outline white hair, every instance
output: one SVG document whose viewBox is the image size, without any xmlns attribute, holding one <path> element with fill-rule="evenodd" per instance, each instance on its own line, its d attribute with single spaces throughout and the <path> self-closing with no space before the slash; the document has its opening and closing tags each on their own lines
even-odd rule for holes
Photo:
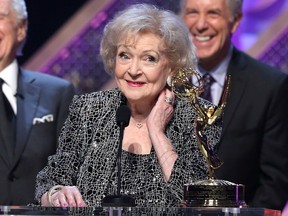
<svg viewBox="0 0 288 216">
<path fill-rule="evenodd" d="M 11 9 L 15 12 L 17 19 L 17 23 L 18 25 L 22 22 L 25 21 L 29 22 L 27 20 L 28 18 L 28 14 L 26 4 L 24 0 L 11 0 Z M 19 45 L 17 49 L 17 56 L 21 56 L 22 55 L 22 51 L 26 41 L 26 37 Z M 28 30 L 28 24 L 26 26 L 26 33 Z"/>
</svg>

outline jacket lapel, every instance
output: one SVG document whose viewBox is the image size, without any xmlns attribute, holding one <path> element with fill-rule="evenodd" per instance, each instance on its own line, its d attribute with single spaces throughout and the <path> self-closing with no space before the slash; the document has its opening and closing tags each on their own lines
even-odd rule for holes
<svg viewBox="0 0 288 216">
<path fill-rule="evenodd" d="M 24 70 L 19 72 L 17 95 L 18 93 L 17 102 L 17 132 L 16 141 L 15 154 L 15 158 L 14 162 L 16 163 L 21 155 L 27 143 L 27 139 L 29 134 L 31 130 L 32 124 L 33 119 L 36 113 L 37 108 L 39 104 L 40 92 L 40 87 L 33 85 L 34 78 L 30 78 Z"/>
<path fill-rule="evenodd" d="M 233 51 L 232 57 L 229 64 L 228 68 L 227 75 L 231 75 L 231 84 L 229 96 L 227 101 L 227 105 L 224 111 L 222 137 L 224 136 L 227 129 L 232 120 L 234 115 L 237 111 L 237 108 L 241 101 L 243 97 L 244 92 L 247 82 L 249 78 L 244 70 L 246 65 L 244 57 L 235 47 Z"/>
</svg>

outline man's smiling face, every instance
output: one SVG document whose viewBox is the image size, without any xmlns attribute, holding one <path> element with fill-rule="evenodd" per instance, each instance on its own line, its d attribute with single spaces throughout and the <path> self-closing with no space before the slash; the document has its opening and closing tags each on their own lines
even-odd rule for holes
<svg viewBox="0 0 288 216">
<path fill-rule="evenodd" d="M 200 64 L 204 64 L 204 67 L 212 67 L 216 65 L 225 58 L 230 46 L 232 34 L 236 30 L 239 23 L 241 19 L 232 19 L 233 15 L 230 10 L 229 6 L 226 0 L 187 0 L 185 4 L 183 14 L 182 12 L 183 19 L 188 27 L 191 34 L 193 43 L 197 46 L 197 54 L 200 61 Z"/>
</svg>

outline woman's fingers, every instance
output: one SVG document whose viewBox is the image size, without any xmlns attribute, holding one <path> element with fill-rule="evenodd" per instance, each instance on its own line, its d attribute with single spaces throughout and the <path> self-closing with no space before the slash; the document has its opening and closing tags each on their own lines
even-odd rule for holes
<svg viewBox="0 0 288 216">
<path fill-rule="evenodd" d="M 173 114 L 173 109 L 174 111 L 173 105 L 175 97 L 173 93 L 169 90 L 167 89 L 162 91 L 159 95 L 158 100 L 155 105 L 151 111 L 147 120 L 147 125 L 150 132 L 159 130 L 163 132 L 164 131 L 167 124 L 171 118 Z"/>
<path fill-rule="evenodd" d="M 75 186 L 65 186 L 59 191 L 52 195 L 53 205 L 57 207 L 69 207 L 67 206 L 74 207 L 83 207 L 88 205 L 83 201 L 82 196 L 77 187 Z"/>
<path fill-rule="evenodd" d="M 53 201 L 54 206 L 55 206 L 59 207 L 57 206 L 66 207 L 68 206 L 68 202 L 67 204 L 65 193 L 64 195 L 60 190 L 59 192 L 55 193 L 56 197 Z"/>
</svg>

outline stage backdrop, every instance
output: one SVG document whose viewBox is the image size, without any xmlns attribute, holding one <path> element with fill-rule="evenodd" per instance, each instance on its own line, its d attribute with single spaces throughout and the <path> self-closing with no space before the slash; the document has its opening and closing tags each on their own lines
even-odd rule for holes
<svg viewBox="0 0 288 216">
<path fill-rule="evenodd" d="M 104 70 L 102 61 L 99 55 L 99 45 L 103 29 L 107 22 L 114 16 L 116 12 L 123 9 L 132 4 L 139 3 L 145 3 L 154 4 L 165 9 L 171 10 L 177 13 L 179 9 L 179 1 L 171 0 L 92 0 L 84 2 L 68 21 L 67 21 L 28 59 L 22 64 L 25 68 L 55 75 L 72 81 L 80 94 L 110 88 L 115 86 L 113 80 Z M 244 18 L 238 30 L 234 36 L 233 40 L 236 46 L 262 61 L 279 68 L 288 73 L 288 18 L 288 1 L 284 0 L 258 0 L 252 1 L 246 0 L 244 3 Z M 51 10 L 51 19 L 58 19 L 53 14 L 53 10 Z"/>
</svg>

